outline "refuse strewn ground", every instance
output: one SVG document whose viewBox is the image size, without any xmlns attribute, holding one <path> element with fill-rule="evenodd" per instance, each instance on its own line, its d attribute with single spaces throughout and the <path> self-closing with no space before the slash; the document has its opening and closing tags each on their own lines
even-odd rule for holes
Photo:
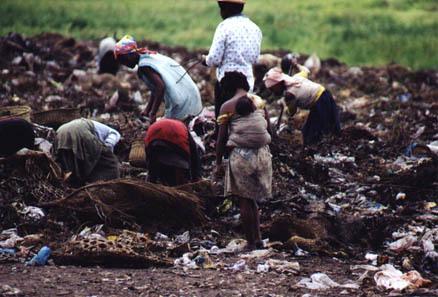
<svg viewBox="0 0 438 297">
<path fill-rule="evenodd" d="M 96 74 L 94 58 L 98 42 L 77 40 L 50 33 L 28 38 L 12 33 L 0 38 L 0 105 L 30 105 L 35 112 L 64 107 L 80 108 L 81 114 L 116 126 L 124 136 L 115 151 L 121 162 L 123 179 L 109 187 L 104 184 L 76 191 L 64 183 L 57 167 L 46 155 L 39 153 L 24 153 L 13 158 L 0 160 L 0 238 L 0 249 L 17 248 L 12 256 L 6 249 L 0 253 L 0 293 L 6 296 L 147 296 L 153 295 L 198 296 L 262 295 L 277 296 L 331 296 L 336 295 L 381 296 L 391 291 L 393 295 L 433 296 L 437 294 L 438 192 L 438 72 L 433 70 L 411 71 L 395 64 L 382 68 L 350 67 L 332 59 L 322 61 L 319 71 L 311 75 L 333 92 L 340 107 L 343 130 L 340 138 L 326 138 L 318 145 L 302 148 L 298 131 L 307 113 L 301 112 L 290 121 L 285 118 L 271 147 L 274 170 L 274 198 L 261 205 L 263 238 L 268 238 L 266 254 L 246 255 L 235 246 L 233 252 L 227 252 L 227 245 L 241 235 L 237 207 L 221 198 L 221 183 L 211 177 L 215 150 L 211 139 L 214 125 L 210 120 L 205 125 L 203 166 L 207 182 L 175 189 L 154 188 L 160 195 L 147 198 L 156 203 L 146 219 L 131 205 L 137 201 L 119 191 L 149 192 L 142 185 L 147 171 L 127 164 L 131 142 L 143 136 L 148 124 L 140 120 L 140 110 L 150 97 L 148 91 L 134 73 L 123 69 L 116 76 Z M 386 275 L 387 263 L 395 266 L 395 277 L 414 271 L 431 282 L 417 281 L 398 292 L 380 283 L 376 275 Z M 200 88 L 205 106 L 213 102 L 213 76 L 207 68 L 197 64 L 189 73 Z M 150 48 L 171 56 L 188 68 L 202 53 L 146 42 Z M 44 245 L 50 246 L 54 254 L 47 267 L 30 267 L 23 264 Z M 274 121 L 279 113 L 279 103 L 259 84 L 258 93 L 270 102 L 270 114 Z M 333 281 L 328 289 L 311 290 L 305 282 L 327 281 L 326 275 Z M 281 272 L 273 266 L 280 265 L 273 260 L 286 260 L 292 268 L 297 261 L 301 269 Z M 116 110 L 107 111 L 104 104 L 116 94 L 121 100 Z M 165 209 L 173 205 L 185 210 L 180 216 Z M 44 130 L 38 136 L 51 141 L 50 133 Z M 76 196 L 76 200 L 63 203 L 63 198 Z M 86 250 L 77 249 L 79 243 L 86 245 Z M 174 202 L 184 196 L 184 205 Z M 308 57 L 302 56 L 299 61 L 304 63 Z M 166 204 L 157 203 L 160 196 Z M 286 52 L 275 52 L 280 57 Z"/>
<path fill-rule="evenodd" d="M 50 266 L 33 269 L 2 265 L 0 269 L 1 281 L 19 289 L 27 296 L 147 296 L 264 296 L 301 296 L 310 290 L 294 286 L 303 277 L 272 272 L 261 274 L 254 273 L 208 270 L 197 270 L 185 272 L 178 269 L 152 269 L 144 270 L 88 268 Z M 349 269 L 350 261 L 346 263 L 330 259 L 310 258 L 299 261 L 302 268 L 300 275 L 309 275 L 316 271 L 324 271 L 335 280 L 342 282 L 347 281 L 350 276 Z M 351 296 L 357 292 L 340 288 L 335 288 L 327 291 L 317 292 L 316 296 L 333 296 L 345 290 L 349 293 L 344 296 Z M 374 288 L 374 284 L 370 283 L 365 285 L 363 296 L 379 296 Z M 24 277 L 28 280 L 25 285 L 18 278 Z M 228 262 L 233 262 L 235 257 L 227 258 Z"/>
</svg>

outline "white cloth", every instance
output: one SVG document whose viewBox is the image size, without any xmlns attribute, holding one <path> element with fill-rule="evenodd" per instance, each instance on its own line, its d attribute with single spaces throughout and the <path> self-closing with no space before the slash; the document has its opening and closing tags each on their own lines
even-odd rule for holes
<svg viewBox="0 0 438 297">
<path fill-rule="evenodd" d="M 262 33 L 258 26 L 247 17 L 243 15 L 237 15 L 226 19 L 219 24 L 216 30 L 210 50 L 206 60 L 207 66 L 217 66 L 217 78 L 219 82 L 224 76 L 226 72 L 238 71 L 242 73 L 246 76 L 251 89 L 254 87 L 254 78 L 252 65 L 256 63 L 260 53 L 262 38 Z"/>
<path fill-rule="evenodd" d="M 113 150 L 115 146 L 119 141 L 121 137 L 120 133 L 114 129 L 99 122 L 92 120 L 91 120 L 94 126 L 95 133 L 97 136 L 105 145 Z"/>
<path fill-rule="evenodd" d="M 264 80 L 266 87 L 269 88 L 283 81 L 284 81 L 287 91 L 295 96 L 294 102 L 288 103 L 294 106 L 297 106 L 301 108 L 310 109 L 323 93 L 325 89 L 323 86 L 308 79 L 308 76 L 310 72 L 309 69 L 301 65 L 297 65 L 300 71 L 300 72 L 292 76 L 283 73 L 280 68 L 273 68 L 266 73 Z"/>
<path fill-rule="evenodd" d="M 300 72 L 292 76 L 286 83 L 287 91 L 295 96 L 297 106 L 301 108 L 305 108 L 310 109 L 325 89 L 323 86 L 310 80 L 307 78 L 310 72 L 308 68 L 298 65 Z"/>
<path fill-rule="evenodd" d="M 109 52 L 113 52 L 115 48 L 116 42 L 116 40 L 115 39 L 111 37 L 106 37 L 108 38 L 104 38 L 99 44 L 99 47 L 97 57 L 97 63 L 99 64 L 105 55 Z"/>
</svg>

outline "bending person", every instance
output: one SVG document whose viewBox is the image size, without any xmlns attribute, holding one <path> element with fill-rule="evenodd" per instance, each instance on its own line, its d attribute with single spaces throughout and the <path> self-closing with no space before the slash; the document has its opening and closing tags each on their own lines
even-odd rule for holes
<svg viewBox="0 0 438 297">
<path fill-rule="evenodd" d="M 197 181 L 201 178 L 201 164 L 199 152 L 197 146 L 185 124 L 181 121 L 169 119 L 162 119 L 149 126 L 145 140 L 147 161 L 149 172 L 148 181 L 155 183 L 161 183 L 168 186 L 175 186 Z"/>
<path fill-rule="evenodd" d="M 280 95 L 284 94 L 287 107 L 292 117 L 297 112 L 297 108 L 309 109 L 310 113 L 302 130 L 304 143 L 306 145 L 317 143 L 323 135 L 330 134 L 339 135 L 341 129 L 340 126 L 339 111 L 337 106 L 330 91 L 326 90 L 323 86 L 308 79 L 310 71 L 305 67 L 296 63 L 295 66 L 301 71 L 292 76 L 283 73 L 281 69 L 277 68 L 271 69 L 265 76 L 264 80 L 266 87 L 273 91 L 276 95 Z"/>
<path fill-rule="evenodd" d="M 96 121 L 81 118 L 72 121 L 63 125 L 58 129 L 54 144 L 56 160 L 60 163 L 62 169 L 66 172 L 71 172 L 71 181 L 73 185 L 78 186 L 100 180 L 108 180 L 115 179 L 120 177 L 119 166 L 119 162 L 113 151 L 115 146 L 119 141 L 121 136 L 118 131 Z"/>
<path fill-rule="evenodd" d="M 129 68 L 133 68 L 138 65 L 138 75 L 153 93 L 143 114 L 151 119 L 151 122 L 155 122 L 157 112 L 161 103 L 164 101 L 165 107 L 165 112 L 164 117 L 171 119 L 186 120 L 193 116 L 197 116 L 202 110 L 202 106 L 201 97 L 198 88 L 184 68 L 174 60 L 158 53 L 144 48 L 138 48 L 134 39 L 130 36 L 125 36 L 116 44 L 114 53 L 118 61 Z"/>
</svg>

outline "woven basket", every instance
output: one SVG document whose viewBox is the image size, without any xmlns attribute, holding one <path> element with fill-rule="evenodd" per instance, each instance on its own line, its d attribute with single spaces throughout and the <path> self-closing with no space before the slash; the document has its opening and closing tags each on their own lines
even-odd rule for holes
<svg viewBox="0 0 438 297">
<path fill-rule="evenodd" d="M 62 109 L 57 109 L 46 111 L 34 113 L 32 114 L 33 122 L 38 124 L 47 126 L 52 127 L 58 127 L 64 124 L 73 120 L 81 117 L 80 109 L 76 108 L 64 108 Z"/>
<path fill-rule="evenodd" d="M 0 120 L 5 120 L 15 118 L 21 118 L 29 122 L 31 121 L 30 116 L 31 112 L 31 108 L 28 106 L 8 106 L 4 107 L 0 107 Z"/>
<path fill-rule="evenodd" d="M 133 141 L 129 155 L 129 162 L 131 166 L 136 167 L 142 168 L 146 168 L 146 156 L 145 145 L 143 140 L 136 140 L 134 141 Z"/>
</svg>

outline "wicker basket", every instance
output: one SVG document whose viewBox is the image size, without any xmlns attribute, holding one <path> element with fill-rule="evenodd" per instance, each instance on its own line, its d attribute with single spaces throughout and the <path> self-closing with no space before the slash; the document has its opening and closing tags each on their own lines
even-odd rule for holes
<svg viewBox="0 0 438 297">
<path fill-rule="evenodd" d="M 5 120 L 15 118 L 21 118 L 29 122 L 31 121 L 30 116 L 31 112 L 31 108 L 28 106 L 8 106 L 4 107 L 0 107 L 0 120 Z"/>
<path fill-rule="evenodd" d="M 34 113 L 32 114 L 33 122 L 38 124 L 56 128 L 64 124 L 73 120 L 81 117 L 80 109 L 76 108 L 64 108 L 62 109 L 57 109 L 46 111 Z"/>
<path fill-rule="evenodd" d="M 131 166 L 136 167 L 142 168 L 146 168 L 146 156 L 145 145 L 143 140 L 136 140 L 131 144 L 131 149 L 129 155 L 129 162 Z"/>
</svg>

